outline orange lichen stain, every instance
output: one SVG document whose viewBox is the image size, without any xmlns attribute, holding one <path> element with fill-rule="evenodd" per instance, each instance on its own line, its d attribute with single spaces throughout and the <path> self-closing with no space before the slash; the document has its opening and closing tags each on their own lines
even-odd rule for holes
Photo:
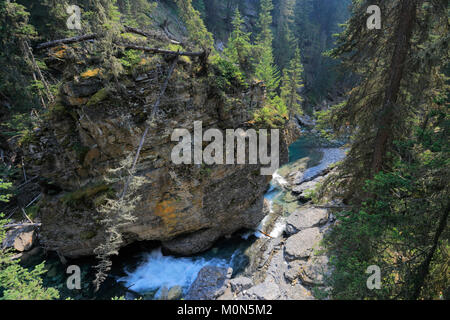
<svg viewBox="0 0 450 320">
<path fill-rule="evenodd" d="M 151 59 L 146 58 L 142 58 L 139 63 L 139 65 L 145 65 L 151 62 Z"/>
<path fill-rule="evenodd" d="M 162 218 L 164 223 L 170 232 L 173 229 L 177 223 L 177 219 L 176 208 L 174 205 L 175 200 L 164 200 L 156 205 L 154 212 L 154 214 Z"/>
<path fill-rule="evenodd" d="M 86 78 L 88 78 L 96 76 L 100 73 L 100 69 L 98 68 L 94 68 L 96 69 L 90 69 L 85 72 L 81 74 L 81 77 Z"/>
<path fill-rule="evenodd" d="M 63 45 L 52 49 L 50 54 L 55 57 L 59 59 L 61 59 L 65 57 L 67 52 L 67 46 Z"/>
<path fill-rule="evenodd" d="M 55 57 L 60 59 L 64 58 L 65 54 L 66 54 L 66 50 L 65 49 L 61 49 L 63 50 L 60 50 L 54 53 L 54 55 Z"/>
</svg>

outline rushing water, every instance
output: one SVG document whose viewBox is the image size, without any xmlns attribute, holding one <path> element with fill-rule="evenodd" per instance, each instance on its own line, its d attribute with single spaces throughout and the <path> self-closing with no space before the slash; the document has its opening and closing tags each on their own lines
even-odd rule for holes
<svg viewBox="0 0 450 320">
<path fill-rule="evenodd" d="M 124 296 L 128 299 L 140 298 L 151 299 L 157 299 L 163 289 L 167 290 L 175 286 L 181 286 L 185 295 L 198 273 L 205 266 L 210 265 L 233 268 L 233 276 L 237 275 L 244 270 L 248 263 L 249 259 L 245 254 L 246 249 L 250 247 L 257 238 L 267 236 L 258 231 L 249 231 L 238 234 L 230 239 L 224 239 L 220 241 L 211 249 L 204 253 L 190 257 L 182 257 L 164 256 L 159 248 L 144 248 L 134 255 L 121 255 L 114 263 L 110 276 L 99 293 L 94 294 L 89 285 L 93 279 L 94 270 L 92 268 L 94 261 L 90 260 L 80 262 L 82 270 L 82 275 L 85 291 L 89 291 L 89 294 L 76 292 L 66 292 L 64 278 L 65 274 L 64 269 L 55 258 L 49 260 L 50 272 L 46 279 L 46 285 L 57 285 L 58 289 L 63 290 L 63 297 L 69 296 L 78 299 L 92 298 L 97 299 L 109 299 L 116 296 Z M 302 179 L 308 179 L 331 164 L 341 159 L 344 153 L 339 149 L 335 148 L 323 149 L 317 147 L 318 143 L 313 137 L 305 135 L 290 146 L 290 164 L 302 158 L 308 161 Z M 276 173 L 265 196 L 271 207 L 282 198 L 284 192 L 283 187 L 288 183 L 280 174 Z M 266 230 L 270 236 L 275 238 L 281 236 L 285 227 L 284 218 L 279 218 L 269 231 L 264 228 L 271 218 L 269 213 L 256 230 Z"/>
</svg>

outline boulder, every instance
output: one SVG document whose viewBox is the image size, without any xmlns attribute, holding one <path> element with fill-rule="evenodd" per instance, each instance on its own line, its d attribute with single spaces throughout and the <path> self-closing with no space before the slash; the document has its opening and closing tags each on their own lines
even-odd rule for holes
<svg viewBox="0 0 450 320">
<path fill-rule="evenodd" d="M 317 227 L 304 230 L 292 236 L 286 241 L 285 250 L 285 254 L 286 260 L 290 261 L 298 259 L 304 259 L 310 257 L 313 253 L 315 249 L 319 249 L 320 245 L 323 235 Z"/>
<path fill-rule="evenodd" d="M 214 266 L 204 266 L 200 271 L 196 279 L 189 289 L 189 290 L 185 298 L 187 300 L 214 300 L 225 292 L 225 281 L 229 278 L 230 274 L 229 270 L 226 268 Z"/>
<path fill-rule="evenodd" d="M 318 183 L 319 183 L 324 180 L 324 176 L 320 176 L 311 181 L 301 183 L 300 185 L 295 186 L 292 190 L 293 193 L 296 194 L 302 194 L 306 191 L 310 189 L 312 189 L 316 187 Z"/>
<path fill-rule="evenodd" d="M 209 229 L 184 236 L 179 237 L 173 240 L 167 241 L 162 243 L 163 250 L 167 251 L 172 254 L 183 255 L 192 255 L 196 253 L 208 250 L 215 242 L 220 237 L 220 233 L 213 229 Z"/>
<path fill-rule="evenodd" d="M 30 250 L 33 246 L 35 242 L 36 238 L 36 234 L 35 230 L 30 230 L 32 231 L 21 233 L 14 241 L 14 248 L 18 251 L 22 252 Z"/>
<path fill-rule="evenodd" d="M 305 209 L 297 210 L 287 218 L 286 225 L 286 232 L 289 236 L 297 233 L 300 231 L 311 228 L 320 226 L 324 224 L 328 221 L 328 212 L 326 209 L 310 208 Z"/>
<path fill-rule="evenodd" d="M 33 248 L 37 238 L 36 229 L 36 225 L 25 224 L 8 230 L 5 238 L 2 244 L 3 248 L 13 248 L 21 252 L 27 251 Z"/>
</svg>

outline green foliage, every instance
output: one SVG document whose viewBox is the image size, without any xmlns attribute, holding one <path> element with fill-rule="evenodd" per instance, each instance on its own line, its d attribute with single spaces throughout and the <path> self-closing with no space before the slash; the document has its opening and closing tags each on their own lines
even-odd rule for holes
<svg viewBox="0 0 450 320">
<path fill-rule="evenodd" d="M 121 64 L 125 67 L 127 68 L 131 68 L 139 64 L 140 60 L 141 62 L 142 53 L 141 51 L 133 50 L 124 50 L 126 51 L 122 54 L 124 55 L 120 60 Z"/>
<path fill-rule="evenodd" d="M 273 35 L 271 30 L 272 18 L 271 11 L 273 8 L 272 0 L 262 0 L 261 5 L 258 22 L 259 33 L 258 33 L 256 41 L 256 47 L 254 61 L 255 59 L 255 75 L 257 79 L 264 82 L 267 88 L 270 99 L 275 96 L 280 83 L 280 73 L 274 61 L 272 42 L 273 42 Z"/>
<path fill-rule="evenodd" d="M 250 42 L 250 33 L 245 32 L 243 29 L 243 25 L 244 21 L 237 7 L 235 14 L 232 24 L 233 26 L 233 30 L 228 40 L 228 45 L 224 52 L 225 55 L 231 62 L 240 66 L 240 69 L 247 73 L 250 73 L 251 67 L 251 56 L 253 47 Z"/>
<path fill-rule="evenodd" d="M 21 267 L 17 259 L 13 260 L 14 252 L 10 249 L 6 249 L 0 248 L 0 300 L 50 300 L 59 298 L 59 294 L 57 290 L 53 288 L 44 288 L 43 285 L 42 275 L 46 273 L 44 267 L 44 263 L 39 264 L 31 270 Z M 10 221 L 3 219 L 3 215 L 0 215 L 0 243 L 2 243 L 6 236 L 6 231 L 4 226 Z M 8 190 L 12 185 L 1 180 L 0 181 L 0 190 Z M 8 195 L 2 194 L 0 196 L 0 202 L 7 202 L 9 197 Z"/>
<path fill-rule="evenodd" d="M 210 63 L 214 71 L 213 76 L 214 80 L 217 85 L 222 91 L 226 91 L 234 87 L 246 87 L 247 85 L 244 79 L 244 77 L 239 67 L 226 59 L 223 58 L 218 55 L 215 55 L 210 58 Z"/>
<path fill-rule="evenodd" d="M 332 263 L 335 270 L 330 280 L 333 290 L 333 297 L 339 299 L 440 299 L 450 284 L 450 276 L 448 269 L 450 258 L 449 244 L 450 234 L 447 224 L 449 209 L 449 201 L 448 197 L 450 172 L 449 154 L 450 148 L 448 136 L 450 127 L 448 106 L 442 105 L 428 113 L 426 127 L 415 126 L 415 133 L 411 138 L 396 142 L 395 159 L 390 171 L 377 173 L 373 179 L 366 181 L 364 190 L 370 197 L 357 209 L 336 213 L 338 222 L 327 239 L 326 244 L 333 256 Z M 382 290 L 367 290 L 365 269 L 372 264 L 380 267 L 382 272 Z"/>
<path fill-rule="evenodd" d="M 0 93 L 1 99 L 6 101 L 11 107 L 15 107 L 15 111 L 27 111 L 39 104 L 36 95 L 31 86 L 32 79 L 30 70 L 32 70 L 30 62 L 23 57 L 27 55 L 24 50 L 25 42 L 36 37 L 36 32 L 33 26 L 29 22 L 29 13 L 24 6 L 13 2 L 0 1 L 0 64 L 2 67 L 0 71 Z"/>
<path fill-rule="evenodd" d="M 275 96 L 274 98 L 270 99 L 264 107 L 258 110 L 254 114 L 254 122 L 259 125 L 266 126 L 270 128 L 280 128 L 284 127 L 285 123 L 289 118 L 289 112 L 287 107 L 284 102 L 279 96 Z"/>
<path fill-rule="evenodd" d="M 294 37 L 295 21 L 295 8 L 296 0 L 279 0 L 274 16 L 276 20 L 277 27 L 275 31 L 274 46 L 274 52 L 276 64 L 280 67 L 280 71 L 288 67 L 289 62 L 293 57 L 296 45 L 298 45 L 298 40 Z"/>
<path fill-rule="evenodd" d="M 289 68 L 285 69 L 283 73 L 283 78 L 281 90 L 281 97 L 285 103 L 289 111 L 290 115 L 297 114 L 302 114 L 302 110 L 299 102 L 303 101 L 302 97 L 299 95 L 298 91 L 304 86 L 302 81 L 303 71 L 303 66 L 301 62 L 301 57 L 300 50 L 297 46 L 294 57 L 290 63 Z"/>
<path fill-rule="evenodd" d="M 152 12 L 157 6 L 157 2 L 150 2 L 147 0 L 118 0 L 117 3 L 119 10 L 122 14 L 122 22 L 127 25 L 133 27 L 145 27 L 152 23 L 150 16 Z"/>
<path fill-rule="evenodd" d="M 212 34 L 207 30 L 199 12 L 192 7 L 192 0 L 175 0 L 179 10 L 180 15 L 186 26 L 189 36 L 190 41 L 198 48 L 204 49 L 208 49 L 212 50 L 214 46 L 214 40 Z"/>
</svg>

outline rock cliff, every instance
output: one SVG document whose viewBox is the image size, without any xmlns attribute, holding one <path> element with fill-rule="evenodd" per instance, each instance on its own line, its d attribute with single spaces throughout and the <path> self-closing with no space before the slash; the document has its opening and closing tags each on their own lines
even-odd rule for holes
<svg viewBox="0 0 450 320">
<path fill-rule="evenodd" d="M 206 250 L 218 239 L 243 228 L 253 229 L 264 218 L 263 199 L 270 177 L 260 175 L 260 165 L 173 165 L 170 156 L 175 143 L 170 140 L 173 129 L 184 128 L 193 131 L 193 121 L 202 121 L 204 130 L 212 129 L 252 128 L 251 120 L 253 112 L 264 105 L 265 91 L 263 84 L 255 84 L 248 87 L 236 86 L 223 90 L 218 89 L 214 72 L 199 71 L 198 63 L 186 58 L 179 61 L 160 106 L 161 113 L 150 130 L 142 149 L 136 175 L 146 179 L 135 195 L 141 198 L 134 211 L 135 222 L 123 228 L 124 245 L 137 241 L 148 240 L 161 241 L 164 248 L 175 254 L 188 255 Z M 40 204 L 41 230 L 40 241 L 47 249 L 58 251 L 65 256 L 74 258 L 93 254 L 93 250 L 104 241 L 102 215 L 98 210 L 107 197 L 115 197 L 122 187 L 122 183 L 107 183 L 108 170 L 116 168 L 127 156 L 135 154 L 148 117 L 145 111 L 153 105 L 167 74 L 168 64 L 163 58 L 150 58 L 141 62 L 142 66 L 122 77 L 117 85 L 106 84 L 94 70 L 65 81 L 61 88 L 59 97 L 43 125 L 36 130 L 23 147 L 28 163 L 32 164 L 32 169 L 54 192 L 43 190 L 45 194 Z M 281 135 L 281 164 L 288 161 L 287 146 L 293 139 L 285 128 Z"/>
</svg>

